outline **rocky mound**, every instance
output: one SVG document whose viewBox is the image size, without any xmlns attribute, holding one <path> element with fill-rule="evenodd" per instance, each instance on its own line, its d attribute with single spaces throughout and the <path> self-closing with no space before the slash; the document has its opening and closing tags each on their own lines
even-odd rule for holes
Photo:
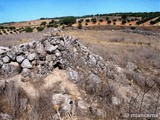
<svg viewBox="0 0 160 120">
<path fill-rule="evenodd" d="M 85 47 L 76 39 L 70 36 L 63 36 L 53 35 L 45 37 L 41 40 L 10 47 L 0 47 L 0 118 L 9 120 L 14 119 L 22 119 L 37 120 L 42 119 L 46 120 L 71 119 L 109 119 L 113 118 L 120 119 L 124 119 L 126 114 L 137 113 L 137 112 L 158 114 L 159 108 L 159 88 L 159 83 L 158 79 L 151 80 L 145 78 L 140 70 L 131 62 L 127 63 L 126 68 L 122 68 L 108 61 L 104 62 L 100 56 L 94 54 Z"/>
</svg>

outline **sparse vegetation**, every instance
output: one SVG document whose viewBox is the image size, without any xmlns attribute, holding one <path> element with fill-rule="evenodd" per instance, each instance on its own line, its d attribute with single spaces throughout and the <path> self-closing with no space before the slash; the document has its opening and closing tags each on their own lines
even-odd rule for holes
<svg viewBox="0 0 160 120">
<path fill-rule="evenodd" d="M 77 28 L 80 29 L 82 29 L 82 23 L 79 23 Z"/>
<path fill-rule="evenodd" d="M 111 24 L 111 20 L 109 20 L 108 19 L 107 24 Z"/>
<path fill-rule="evenodd" d="M 99 19 L 99 22 L 103 22 L 103 19 Z"/>
<path fill-rule="evenodd" d="M 72 24 L 76 23 L 76 18 L 71 16 L 72 17 L 66 17 L 61 20 L 61 23 L 67 25 L 68 26 L 72 26 Z"/>
<path fill-rule="evenodd" d="M 96 18 L 92 18 L 91 20 L 93 23 L 94 25 L 97 21 L 97 19 Z"/>
<path fill-rule="evenodd" d="M 84 20 L 88 23 L 89 21 L 90 23 L 90 19 L 89 19 Z"/>
<path fill-rule="evenodd" d="M 109 19 L 109 17 L 106 17 L 106 21 L 110 20 Z"/>
<path fill-rule="evenodd" d="M 37 27 L 37 31 L 39 31 L 39 32 L 44 30 L 44 27 Z"/>
<path fill-rule="evenodd" d="M 33 29 L 30 27 L 26 27 L 24 31 L 27 32 L 33 32 Z"/>
<path fill-rule="evenodd" d="M 41 22 L 40 26 L 45 26 L 47 24 L 44 20 L 43 22 Z"/>
</svg>

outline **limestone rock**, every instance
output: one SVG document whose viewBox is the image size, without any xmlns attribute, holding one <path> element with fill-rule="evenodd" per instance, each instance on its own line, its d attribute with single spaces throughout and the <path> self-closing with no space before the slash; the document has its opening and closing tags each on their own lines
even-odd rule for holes
<svg viewBox="0 0 160 120">
<path fill-rule="evenodd" d="M 14 52 L 10 51 L 6 53 L 8 54 L 7 55 L 10 59 L 15 60 L 16 56 Z"/>
<path fill-rule="evenodd" d="M 11 66 L 8 64 L 3 64 L 1 68 L 1 70 L 2 74 L 7 75 L 11 72 Z"/>
<path fill-rule="evenodd" d="M 25 77 L 32 75 L 31 74 L 31 73 L 30 69 L 26 68 L 24 68 L 21 73 L 22 76 Z"/>
<path fill-rule="evenodd" d="M 0 113 L 0 120 L 12 120 L 12 117 L 6 113 Z"/>
<path fill-rule="evenodd" d="M 9 48 L 0 46 L 0 55 L 4 54 L 5 53 L 10 50 Z"/>
<path fill-rule="evenodd" d="M 77 82 L 79 78 L 78 72 L 73 70 L 74 69 L 69 68 L 68 70 L 69 72 L 69 76 L 72 81 Z"/>
<path fill-rule="evenodd" d="M 66 112 L 70 112 L 71 110 L 71 106 L 70 102 L 72 101 L 70 96 L 66 94 L 62 95 L 64 94 L 59 93 L 58 94 L 54 94 L 52 97 L 52 104 L 55 105 L 59 105 L 62 109 L 63 110 Z"/>
<path fill-rule="evenodd" d="M 24 55 L 20 55 L 16 57 L 16 61 L 19 63 L 23 63 L 22 62 L 25 58 L 25 56 Z"/>
<path fill-rule="evenodd" d="M 27 57 L 27 58 L 29 61 L 33 61 L 33 60 L 37 59 L 37 54 L 35 53 L 31 53 L 33 54 L 29 54 Z"/>
<path fill-rule="evenodd" d="M 3 62 L 5 63 L 9 63 L 10 62 L 10 58 L 7 56 L 6 56 L 2 58 Z"/>
<path fill-rule="evenodd" d="M 26 59 L 22 62 L 21 67 L 26 68 L 32 68 L 32 64 L 30 63 L 28 59 Z"/>
</svg>

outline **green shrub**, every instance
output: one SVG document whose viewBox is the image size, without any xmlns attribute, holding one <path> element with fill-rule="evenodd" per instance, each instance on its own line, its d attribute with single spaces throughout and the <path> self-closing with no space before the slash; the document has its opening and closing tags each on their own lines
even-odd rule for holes
<svg viewBox="0 0 160 120">
<path fill-rule="evenodd" d="M 49 25 L 54 23 L 56 21 L 53 20 L 49 22 Z"/>
<path fill-rule="evenodd" d="M 103 22 L 103 19 L 99 19 L 99 22 Z"/>
<path fill-rule="evenodd" d="M 106 17 L 106 21 L 110 20 L 109 19 L 109 17 Z"/>
<path fill-rule="evenodd" d="M 44 27 L 37 27 L 37 31 L 39 31 L 39 32 L 44 30 Z"/>
<path fill-rule="evenodd" d="M 77 28 L 80 29 L 82 29 L 82 25 L 83 24 L 79 23 Z"/>
<path fill-rule="evenodd" d="M 84 22 L 83 21 L 83 19 L 81 19 L 77 22 L 80 23 Z"/>
<path fill-rule="evenodd" d="M 61 20 L 62 24 L 69 25 L 67 26 L 72 26 L 72 24 L 76 23 L 76 18 L 71 16 L 72 17 L 66 17 Z"/>
<path fill-rule="evenodd" d="M 97 22 L 96 18 L 92 18 L 91 21 L 95 24 Z"/>
<path fill-rule="evenodd" d="M 127 20 L 122 20 L 122 25 L 125 25 L 126 21 Z"/>
<path fill-rule="evenodd" d="M 11 30 L 17 29 L 13 26 L 9 27 L 10 31 Z"/>
<path fill-rule="evenodd" d="M 58 26 L 58 24 L 56 23 L 51 24 L 47 25 L 48 28 L 53 27 L 57 28 Z"/>
<path fill-rule="evenodd" d="M 89 21 L 90 23 L 90 19 L 89 19 L 84 20 L 88 23 Z"/>
<path fill-rule="evenodd" d="M 42 22 L 41 22 L 40 26 L 45 26 L 46 24 L 46 22 L 44 21 Z"/>
<path fill-rule="evenodd" d="M 130 29 L 135 30 L 136 28 L 137 27 L 131 26 Z"/>
<path fill-rule="evenodd" d="M 124 19 L 128 18 L 127 17 L 127 15 L 123 14 L 122 14 L 121 18 Z"/>
<path fill-rule="evenodd" d="M 0 26 L 0 29 L 4 29 L 4 26 Z"/>
<path fill-rule="evenodd" d="M 118 18 L 119 21 L 123 20 L 121 19 L 123 18 Z"/>
<path fill-rule="evenodd" d="M 108 19 L 107 24 L 111 24 L 111 20 L 109 20 Z"/>
<path fill-rule="evenodd" d="M 116 22 L 117 20 L 118 19 L 113 19 L 113 22 Z"/>
<path fill-rule="evenodd" d="M 33 32 L 33 29 L 31 27 L 27 27 L 23 30 L 26 32 Z"/>
</svg>

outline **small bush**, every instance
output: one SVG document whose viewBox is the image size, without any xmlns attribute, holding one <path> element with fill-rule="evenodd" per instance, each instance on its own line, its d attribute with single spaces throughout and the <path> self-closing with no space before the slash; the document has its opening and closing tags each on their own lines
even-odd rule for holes
<svg viewBox="0 0 160 120">
<path fill-rule="evenodd" d="M 123 14 L 122 14 L 121 18 L 124 19 L 128 18 L 127 17 L 127 15 Z"/>
<path fill-rule="evenodd" d="M 53 20 L 49 22 L 49 25 L 54 23 L 56 21 Z"/>
<path fill-rule="evenodd" d="M 84 22 L 83 21 L 83 19 L 81 19 L 77 22 L 80 23 Z"/>
<path fill-rule="evenodd" d="M 82 25 L 83 24 L 79 23 L 77 28 L 80 29 L 82 29 Z"/>
<path fill-rule="evenodd" d="M 53 27 L 57 28 L 58 26 L 58 24 L 54 23 L 55 24 L 51 24 L 47 25 L 48 28 Z"/>
<path fill-rule="evenodd" d="M 11 30 L 17 29 L 13 26 L 9 27 L 10 31 Z"/>
<path fill-rule="evenodd" d="M 113 22 L 116 22 L 117 20 L 118 19 L 113 19 Z"/>
<path fill-rule="evenodd" d="M 26 27 L 24 31 L 27 32 L 33 32 L 33 29 L 30 27 Z"/>
<path fill-rule="evenodd" d="M 128 23 L 132 21 L 131 20 L 127 20 Z"/>
<path fill-rule="evenodd" d="M 0 26 L 0 29 L 4 29 L 4 26 Z"/>
<path fill-rule="evenodd" d="M 106 21 L 110 20 L 109 19 L 109 17 L 106 17 Z"/>
<path fill-rule="evenodd" d="M 152 25 L 157 23 L 154 21 L 150 21 L 151 26 Z"/>
<path fill-rule="evenodd" d="M 103 19 L 99 19 L 99 22 L 103 22 Z"/>
<path fill-rule="evenodd" d="M 130 29 L 135 30 L 137 28 L 133 26 L 132 25 Z"/>
<path fill-rule="evenodd" d="M 44 27 L 37 27 L 37 31 L 39 31 L 39 32 L 44 30 Z"/>
<path fill-rule="evenodd" d="M 91 21 L 95 24 L 97 22 L 96 18 L 92 18 Z"/>
<path fill-rule="evenodd" d="M 69 26 L 72 26 L 72 24 L 76 23 L 76 18 L 71 16 L 72 17 L 66 17 L 61 20 L 61 23 Z"/>
<path fill-rule="evenodd" d="M 117 19 L 120 21 L 123 19 L 121 18 Z"/>
<path fill-rule="evenodd" d="M 125 25 L 126 21 L 127 20 L 122 20 L 122 25 Z"/>
<path fill-rule="evenodd" d="M 90 19 L 89 19 L 84 20 L 88 23 L 89 21 L 90 23 Z"/>
<path fill-rule="evenodd" d="M 41 22 L 40 26 L 45 26 L 46 24 L 45 20 L 44 22 Z"/>
<path fill-rule="evenodd" d="M 108 19 L 107 24 L 111 24 L 111 20 L 109 20 Z"/>
</svg>

